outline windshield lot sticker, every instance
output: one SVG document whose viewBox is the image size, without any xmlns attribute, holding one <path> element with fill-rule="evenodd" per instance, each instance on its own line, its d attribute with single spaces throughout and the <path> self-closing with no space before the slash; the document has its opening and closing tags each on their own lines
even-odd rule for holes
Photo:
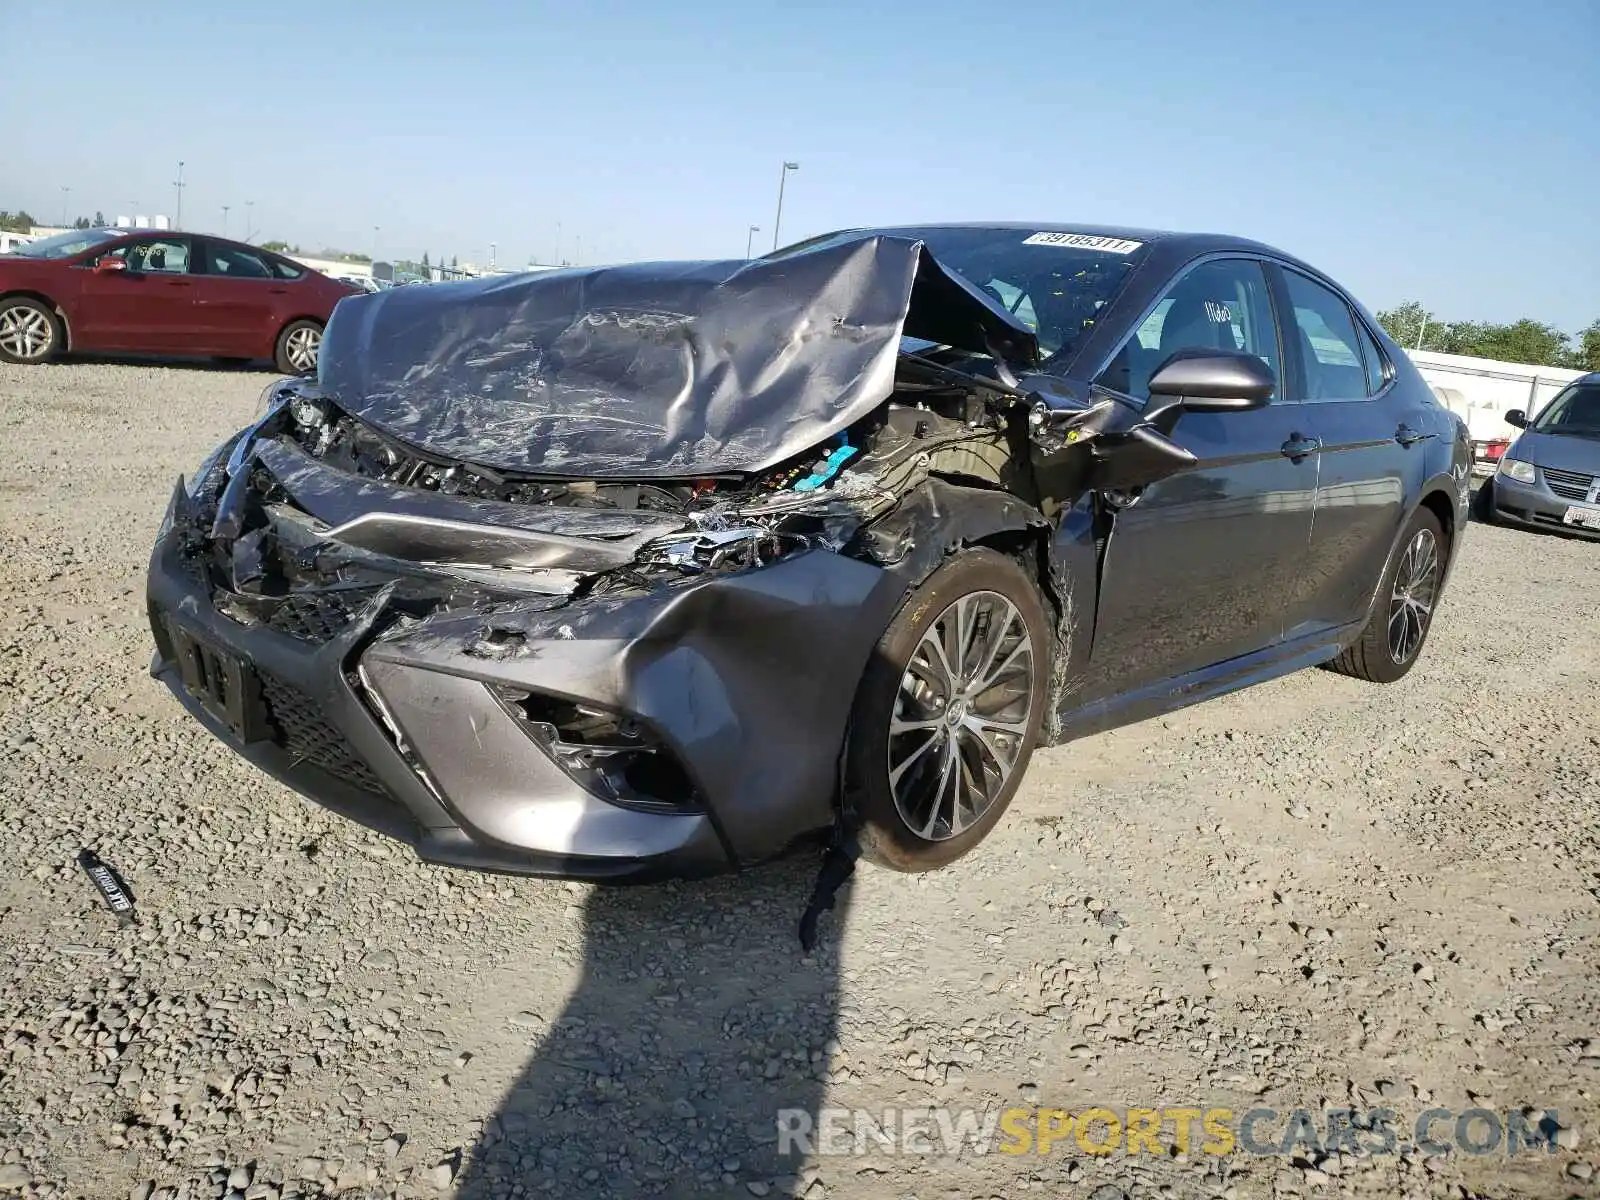
<svg viewBox="0 0 1600 1200">
<path fill-rule="evenodd" d="M 1128 254 L 1138 249 L 1144 244 L 1140 241 L 1096 235 L 1045 231 L 1032 234 L 1023 240 L 1023 245 L 1043 245 L 1100 250 L 1117 254 Z"/>
</svg>

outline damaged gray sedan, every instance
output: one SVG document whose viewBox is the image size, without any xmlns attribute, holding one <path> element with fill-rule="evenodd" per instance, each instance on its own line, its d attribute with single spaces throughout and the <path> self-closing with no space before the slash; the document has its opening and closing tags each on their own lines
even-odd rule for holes
<svg viewBox="0 0 1600 1200">
<path fill-rule="evenodd" d="M 701 875 L 757 863 L 818 834 L 903 871 L 940 867 L 974 847 L 1003 815 L 1037 746 L 1124 724 L 1320 662 L 1376 682 L 1400 678 L 1418 658 L 1465 525 L 1471 445 L 1372 317 L 1322 274 L 1277 250 L 1237 239 L 1110 229 L 948 226 L 842 232 L 756 260 L 575 268 L 346 299 L 327 328 L 316 376 L 273 385 L 257 422 L 225 443 L 173 496 L 152 559 L 147 596 L 158 678 L 226 745 L 317 802 L 408 842 L 427 861 L 596 880 Z"/>
</svg>

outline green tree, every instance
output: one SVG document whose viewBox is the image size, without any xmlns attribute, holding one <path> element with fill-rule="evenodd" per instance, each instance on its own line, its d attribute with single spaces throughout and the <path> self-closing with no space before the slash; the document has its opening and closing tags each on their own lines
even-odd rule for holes
<svg viewBox="0 0 1600 1200">
<path fill-rule="evenodd" d="M 106 228 L 108 224 L 103 214 L 100 210 L 96 210 L 94 217 L 93 228 Z"/>
<path fill-rule="evenodd" d="M 33 216 L 24 210 L 19 210 L 14 213 L 0 209 L 0 230 L 11 232 L 28 233 L 37 222 Z"/>
<path fill-rule="evenodd" d="M 1528 318 L 1524 318 L 1509 324 L 1486 324 L 1477 327 L 1473 348 L 1464 352 L 1502 361 L 1548 366 L 1566 366 L 1571 360 L 1569 335 L 1549 324 Z"/>
<path fill-rule="evenodd" d="M 1573 367 L 1588 371 L 1600 371 L 1600 318 L 1596 320 L 1578 334 L 1578 345 L 1573 354 Z"/>
<path fill-rule="evenodd" d="M 1430 329 L 1438 325 L 1437 318 L 1418 301 L 1408 300 L 1393 309 L 1377 312 L 1377 319 L 1394 341 L 1406 349 L 1418 348 L 1419 333 L 1424 340 L 1424 348 L 1434 348 L 1426 346 L 1426 336 Z"/>
<path fill-rule="evenodd" d="M 430 260 L 428 252 L 425 251 L 421 263 L 425 273 L 430 267 Z"/>
<path fill-rule="evenodd" d="M 280 253 L 287 253 L 291 248 L 287 242 L 278 240 L 261 243 L 261 247 L 270 251 Z"/>
</svg>

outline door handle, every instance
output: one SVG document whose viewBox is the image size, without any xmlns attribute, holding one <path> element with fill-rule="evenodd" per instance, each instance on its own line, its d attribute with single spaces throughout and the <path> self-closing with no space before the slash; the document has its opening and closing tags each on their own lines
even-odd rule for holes
<svg viewBox="0 0 1600 1200">
<path fill-rule="evenodd" d="M 1317 452 L 1322 448 L 1322 442 L 1317 439 L 1305 437 L 1296 431 L 1281 447 L 1281 453 L 1292 460 L 1297 461 Z"/>
<path fill-rule="evenodd" d="M 1406 424 L 1402 423 L 1398 428 L 1395 435 L 1395 440 L 1402 446 L 1409 446 L 1419 441 L 1437 437 L 1435 433 L 1419 431 Z"/>
</svg>

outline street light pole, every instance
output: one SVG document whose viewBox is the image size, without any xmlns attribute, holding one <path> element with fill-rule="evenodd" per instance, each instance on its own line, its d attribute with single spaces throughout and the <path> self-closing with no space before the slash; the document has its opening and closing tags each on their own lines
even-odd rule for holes
<svg viewBox="0 0 1600 1200">
<path fill-rule="evenodd" d="M 70 186 L 63 185 L 61 189 L 63 195 L 62 210 L 62 226 L 65 227 L 67 223 L 69 210 L 68 199 L 71 190 Z"/>
<path fill-rule="evenodd" d="M 774 231 L 773 250 L 778 250 L 785 185 L 787 175 L 790 171 L 799 169 L 798 162 L 784 161 L 780 175 L 780 182 Z"/>
<path fill-rule="evenodd" d="M 492 274 L 496 268 L 496 261 L 497 243 L 492 241 L 489 245 L 489 268 Z"/>
<path fill-rule="evenodd" d="M 174 185 L 176 190 L 176 207 L 174 221 L 174 228 L 182 230 L 182 193 L 185 185 L 183 179 L 184 160 L 179 160 L 177 178 Z"/>
<path fill-rule="evenodd" d="M 228 232 L 228 216 L 231 205 L 222 205 L 223 223 L 222 233 L 225 238 Z"/>
<path fill-rule="evenodd" d="M 755 225 L 750 225 L 748 228 L 747 240 L 746 259 L 750 259 L 752 255 L 753 234 L 760 231 L 760 227 Z"/>
<path fill-rule="evenodd" d="M 244 239 L 247 243 L 251 242 L 254 233 L 253 218 L 253 200 L 247 200 L 245 204 L 247 216 L 246 219 L 246 230 Z"/>
<path fill-rule="evenodd" d="M 375 224 L 373 227 L 373 237 L 371 261 L 374 265 L 377 261 L 378 255 L 378 241 L 380 230 L 380 226 Z"/>
<path fill-rule="evenodd" d="M 1428 314 L 1424 311 L 1421 321 L 1414 349 L 1420 352 L 1422 345 L 1423 337 L 1428 324 Z"/>
</svg>

